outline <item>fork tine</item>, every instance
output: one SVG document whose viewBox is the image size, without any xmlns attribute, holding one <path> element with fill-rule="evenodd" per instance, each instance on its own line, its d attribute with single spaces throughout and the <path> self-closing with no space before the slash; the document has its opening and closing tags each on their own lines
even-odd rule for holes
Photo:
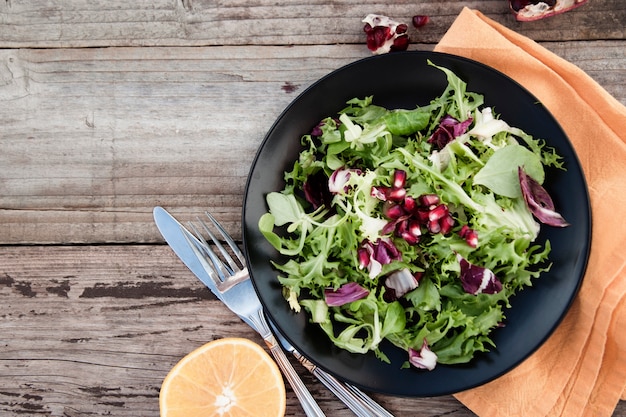
<svg viewBox="0 0 626 417">
<path fill-rule="evenodd" d="M 227 267 L 212 249 L 194 224 L 190 222 L 190 228 L 193 229 L 193 233 L 182 228 L 183 234 L 190 246 L 192 250 L 214 283 L 217 290 L 221 293 L 225 293 L 232 288 L 242 282 L 249 280 L 249 276 L 247 268 L 239 269 L 235 271 L 229 271 Z"/>
<path fill-rule="evenodd" d="M 212 249 L 211 249 L 209 244 L 200 231 L 193 222 L 189 222 L 188 225 L 195 235 L 195 236 L 200 243 L 200 249 L 210 260 L 212 264 L 212 269 L 218 274 L 220 281 L 225 281 L 229 276 L 233 274 L 233 271 L 229 270 Z M 217 242 L 215 236 L 208 229 L 208 234 L 213 242 Z M 206 226 L 199 218 L 198 220 L 206 231 Z"/>
<path fill-rule="evenodd" d="M 242 267 L 246 264 L 244 255 L 234 240 L 222 226 L 209 212 L 204 212 L 207 216 L 220 233 L 229 246 L 233 252 L 237 257 L 241 263 Z"/>
</svg>

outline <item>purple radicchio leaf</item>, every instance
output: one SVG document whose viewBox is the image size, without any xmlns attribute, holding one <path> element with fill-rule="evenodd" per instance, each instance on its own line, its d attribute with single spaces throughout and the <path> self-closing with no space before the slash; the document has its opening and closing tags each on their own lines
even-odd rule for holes
<svg viewBox="0 0 626 417">
<path fill-rule="evenodd" d="M 402 255 L 401 253 L 390 239 L 386 238 L 379 238 L 374 245 L 374 249 L 373 256 L 376 260 L 382 264 L 388 264 L 395 260 L 402 260 Z"/>
<path fill-rule="evenodd" d="M 532 213 L 541 223 L 557 227 L 565 227 L 570 225 L 559 213 L 555 211 L 555 206 L 548 192 L 535 180 L 524 172 L 523 167 L 518 167 L 518 175 L 522 194 L 527 206 Z"/>
<path fill-rule="evenodd" d="M 348 192 L 349 186 L 346 185 L 348 182 L 352 174 L 361 175 L 361 170 L 350 169 L 340 168 L 333 172 L 328 180 L 328 188 L 331 193 L 336 194 L 343 194 Z"/>
<path fill-rule="evenodd" d="M 384 295 L 384 299 L 389 302 L 395 301 L 414 289 L 418 287 L 419 283 L 417 277 L 406 268 L 395 271 L 388 275 L 384 282 L 385 291 Z"/>
<path fill-rule="evenodd" d="M 409 363 L 415 367 L 421 369 L 433 370 L 436 366 L 437 362 L 437 356 L 429 347 L 428 343 L 425 338 L 419 351 L 411 348 L 408 349 L 409 359 Z"/>
<path fill-rule="evenodd" d="M 355 282 L 350 282 L 343 285 L 338 290 L 326 289 L 324 292 L 326 304 L 331 307 L 340 306 L 367 297 L 370 292 Z"/>
<path fill-rule="evenodd" d="M 322 128 L 325 124 L 324 120 L 322 120 L 311 130 L 310 134 L 313 136 L 314 136 L 318 137 L 323 135 L 323 131 Z"/>
<path fill-rule="evenodd" d="M 309 175 L 306 181 L 303 185 L 303 190 L 306 200 L 316 209 L 323 205 L 329 208 L 331 207 L 332 195 L 328 188 L 328 179 L 323 171 L 321 170 L 313 174 Z"/>
<path fill-rule="evenodd" d="M 470 118 L 462 122 L 449 115 L 445 115 L 442 119 L 437 129 L 433 133 L 427 141 L 428 143 L 433 144 L 436 149 L 439 150 L 443 149 L 447 144 L 451 142 L 457 137 L 465 133 L 474 119 Z"/>
<path fill-rule="evenodd" d="M 391 263 L 393 261 L 402 259 L 402 254 L 390 239 L 386 238 L 380 238 L 375 243 L 365 240 L 361 245 L 357 253 L 359 261 L 360 268 L 367 268 L 369 273 L 370 278 L 374 278 L 380 274 L 383 265 Z"/>
<path fill-rule="evenodd" d="M 463 288 L 465 292 L 475 295 L 482 293 L 493 294 L 500 292 L 502 289 L 502 285 L 493 272 L 489 269 L 472 264 L 461 256 L 457 254 L 457 259 L 460 265 L 460 277 Z"/>
</svg>

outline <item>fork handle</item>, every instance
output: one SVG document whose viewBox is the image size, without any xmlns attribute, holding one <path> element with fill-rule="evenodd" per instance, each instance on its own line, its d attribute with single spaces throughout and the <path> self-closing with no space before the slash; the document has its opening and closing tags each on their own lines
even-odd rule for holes
<svg viewBox="0 0 626 417">
<path fill-rule="evenodd" d="M 276 362 L 288 381 L 299 400 L 305 412 L 308 417 L 325 417 L 325 415 L 293 367 L 282 349 L 277 342 L 272 333 L 265 337 L 264 339 L 268 347 Z"/>
<path fill-rule="evenodd" d="M 299 362 L 332 392 L 358 417 L 393 417 L 393 415 L 366 394 L 354 386 L 342 383 L 334 377 L 315 365 L 297 351 L 293 350 L 292 352 Z"/>
</svg>

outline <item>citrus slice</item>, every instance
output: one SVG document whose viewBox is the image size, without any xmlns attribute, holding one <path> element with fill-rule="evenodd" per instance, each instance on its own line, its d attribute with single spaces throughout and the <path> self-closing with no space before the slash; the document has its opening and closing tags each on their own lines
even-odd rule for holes
<svg viewBox="0 0 626 417">
<path fill-rule="evenodd" d="M 285 414 L 286 400 L 285 386 L 279 369 L 267 352 L 259 345 L 247 339 L 239 338 L 222 338 L 208 343 L 194 350 L 178 362 L 170 371 L 162 383 L 159 400 L 161 417 L 185 417 L 206 416 L 227 417 L 246 416 L 281 417 Z"/>
</svg>

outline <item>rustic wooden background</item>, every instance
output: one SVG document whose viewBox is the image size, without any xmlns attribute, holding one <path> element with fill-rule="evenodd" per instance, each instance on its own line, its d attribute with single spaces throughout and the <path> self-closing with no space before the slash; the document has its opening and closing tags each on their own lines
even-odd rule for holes
<svg viewBox="0 0 626 417">
<path fill-rule="evenodd" d="M 280 112 L 308 85 L 340 66 L 370 55 L 365 47 L 361 18 L 376 11 L 407 22 L 416 14 L 430 15 L 432 21 L 421 30 L 411 29 L 412 49 L 432 50 L 464 5 L 479 10 L 489 17 L 541 43 L 545 47 L 582 68 L 620 101 L 626 105 L 626 3 L 622 0 L 594 0 L 574 11 L 538 22 L 518 23 L 509 12 L 507 0 L 456 1 L 444 0 L 378 2 L 365 0 L 327 1 L 216 0 L 88 1 L 7 0 L 0 2 L 0 414 L 4 416 L 156 416 L 161 379 L 183 355 L 206 341 L 230 335 L 261 340 L 218 302 L 173 255 L 154 227 L 150 210 L 161 204 L 183 218 L 209 208 L 234 236 L 240 239 L 241 207 L 246 176 L 259 143 Z M 374 395 L 397 416 L 474 416 L 453 397 L 405 399 Z M 303 377 L 328 415 L 347 416 L 352 414 L 318 383 L 303 373 Z M 302 415 L 294 395 L 289 391 L 287 415 Z M 613 416 L 626 417 L 626 403 L 621 402 Z"/>
</svg>

